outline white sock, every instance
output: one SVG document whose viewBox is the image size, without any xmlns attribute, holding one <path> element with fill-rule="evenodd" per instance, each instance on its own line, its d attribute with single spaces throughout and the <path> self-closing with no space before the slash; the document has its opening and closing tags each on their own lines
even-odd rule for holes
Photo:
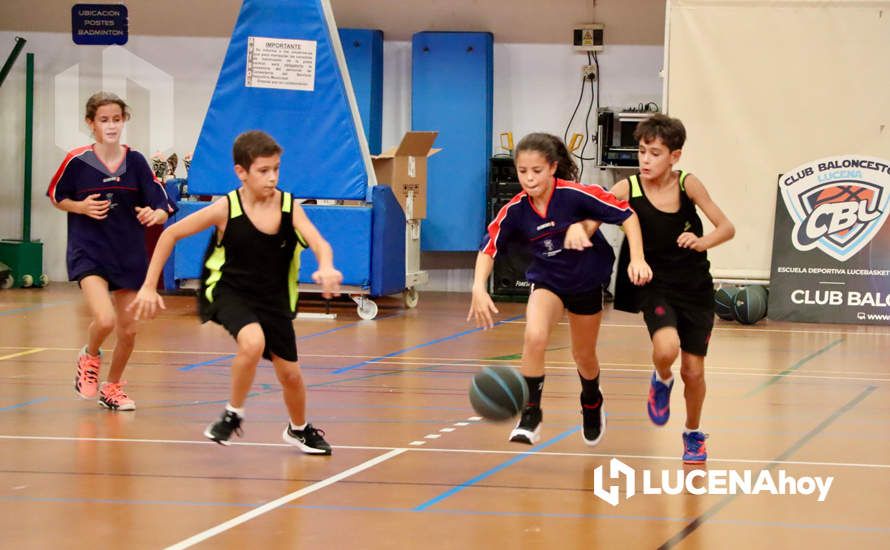
<svg viewBox="0 0 890 550">
<path fill-rule="evenodd" d="M 663 384 L 668 385 L 672 382 L 673 378 L 672 374 L 671 376 L 666 379 L 662 379 L 660 375 L 657 370 L 655 370 L 655 374 L 656 380 L 662 383 Z"/>
<path fill-rule="evenodd" d="M 291 421 L 290 422 L 290 426 L 292 430 L 296 431 L 300 431 L 304 430 L 307 426 L 308 422 L 305 423 L 301 425 L 297 425 Z"/>
<path fill-rule="evenodd" d="M 684 429 L 684 435 L 689 435 L 690 433 L 697 432 L 702 432 L 702 431 L 700 427 L 698 428 L 690 429 L 688 428 Z"/>
<path fill-rule="evenodd" d="M 244 408 L 236 408 L 230 404 L 227 403 L 227 404 L 224 410 L 232 412 L 236 414 L 243 419 L 244 417 Z"/>
</svg>

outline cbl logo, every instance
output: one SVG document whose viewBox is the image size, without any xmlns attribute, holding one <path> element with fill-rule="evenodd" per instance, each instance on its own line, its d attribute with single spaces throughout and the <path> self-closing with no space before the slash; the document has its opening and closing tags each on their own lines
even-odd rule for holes
<svg viewBox="0 0 890 550">
<path fill-rule="evenodd" d="M 842 262 L 854 256 L 877 235 L 887 217 L 890 198 L 890 161 L 869 157 L 843 156 L 817 160 L 801 166 L 783 176 L 780 187 L 785 206 L 794 223 L 792 242 L 797 250 L 806 251 L 816 248 L 835 259 Z"/>
</svg>

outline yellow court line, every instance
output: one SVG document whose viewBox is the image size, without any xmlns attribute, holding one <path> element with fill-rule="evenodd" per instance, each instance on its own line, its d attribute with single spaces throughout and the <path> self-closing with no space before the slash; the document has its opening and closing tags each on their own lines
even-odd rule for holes
<svg viewBox="0 0 890 550">
<path fill-rule="evenodd" d="M 315 354 L 303 353 L 303 358 L 348 359 L 369 359 L 369 364 L 396 365 L 423 365 L 460 366 L 473 367 L 510 362 L 502 359 L 464 358 L 425 356 L 406 356 L 389 357 L 384 360 L 377 354 Z M 216 351 L 170 350 L 137 350 L 133 354 L 203 355 L 212 356 L 222 356 L 233 355 L 236 350 L 222 352 Z M 714 365 L 708 365 L 707 370 L 716 374 L 719 371 L 745 371 L 754 374 L 762 373 L 771 377 L 778 373 L 775 369 L 764 368 Z M 883 375 L 884 371 L 855 371 L 808 369 L 808 373 L 826 375 L 834 374 L 843 376 L 848 375 Z M 602 367 L 641 367 L 641 372 L 651 372 L 651 363 L 621 362 L 599 361 Z M 0 356 L 0 360 L 25 354 L 36 353 L 40 351 L 78 351 L 82 348 L 45 347 L 7 356 Z M 547 363 L 549 369 L 574 369 L 575 362 L 549 359 Z M 20 347 L 0 346 L 0 350 L 23 349 Z M 861 378 L 849 378 L 856 380 L 865 380 L 888 381 L 885 379 Z M 679 359 L 674 365 L 679 367 Z M 563 368 L 559 365 L 569 365 Z M 627 369 L 632 372 L 637 369 Z"/>
<path fill-rule="evenodd" d="M 13 358 L 36 353 L 46 350 L 48 348 L 33 348 L 22 352 L 10 354 L 8 355 L 0 356 L 0 361 Z"/>
</svg>

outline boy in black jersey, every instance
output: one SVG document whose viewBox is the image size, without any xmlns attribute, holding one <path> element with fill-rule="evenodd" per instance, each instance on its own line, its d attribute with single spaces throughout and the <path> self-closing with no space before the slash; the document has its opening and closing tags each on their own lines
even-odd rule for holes
<svg viewBox="0 0 890 550">
<path fill-rule="evenodd" d="M 627 200 L 639 218 L 642 231 L 645 257 L 653 272 L 652 281 L 642 287 L 633 286 L 624 276 L 620 267 L 627 257 L 626 244 L 622 251 L 617 272 L 615 308 L 633 312 L 642 311 L 652 340 L 655 371 L 651 379 L 647 410 L 652 422 L 659 426 L 668 422 L 670 398 L 673 381 L 671 367 L 679 353 L 687 412 L 683 460 L 688 463 L 703 463 L 707 460 L 706 436 L 699 425 L 705 395 L 704 363 L 714 319 L 713 285 L 706 251 L 734 237 L 734 226 L 711 198 L 700 180 L 692 174 L 672 169 L 680 158 L 686 135 L 682 121 L 658 113 L 639 124 L 634 135 L 639 145 L 640 173 L 618 182 L 609 190 L 618 198 Z M 696 208 L 701 209 L 715 228 L 705 235 Z"/>
<path fill-rule="evenodd" d="M 310 454 L 331 454 L 331 446 L 323 439 L 324 432 L 306 422 L 306 390 L 298 361 L 296 342 L 292 321 L 296 313 L 297 292 L 300 252 L 307 246 L 315 254 L 319 268 L 311 277 L 320 285 L 326 298 L 338 292 L 342 276 L 334 267 L 332 250 L 290 194 L 277 189 L 282 149 L 271 137 L 261 131 L 249 131 L 238 136 L 233 144 L 234 170 L 243 185 L 220 200 L 165 229 L 158 242 L 144 283 L 130 307 L 137 318 L 152 317 L 165 304 L 154 288 L 176 241 L 214 226 L 216 231 L 206 254 L 199 299 L 202 321 L 213 320 L 227 329 L 238 342 L 238 352 L 232 363 L 232 383 L 230 399 L 220 420 L 208 426 L 203 435 L 226 446 L 232 434 L 240 435 L 245 403 L 261 356 L 270 359 L 283 389 L 283 396 L 291 419 L 283 434 L 284 441 Z"/>
</svg>

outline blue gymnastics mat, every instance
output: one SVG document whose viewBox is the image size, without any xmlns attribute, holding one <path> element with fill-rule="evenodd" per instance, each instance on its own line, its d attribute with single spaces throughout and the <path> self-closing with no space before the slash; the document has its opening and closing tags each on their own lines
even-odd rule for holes
<svg viewBox="0 0 890 550">
<path fill-rule="evenodd" d="M 334 251 L 335 266 L 343 273 L 343 284 L 352 286 L 369 287 L 371 282 L 371 264 L 372 210 L 371 206 L 334 206 L 302 205 L 308 217 L 331 246 Z M 174 248 L 174 276 L 175 280 L 200 279 L 204 254 L 214 232 L 212 228 L 179 241 Z M 318 268 L 312 251 L 306 248 L 301 255 L 299 282 L 312 283 L 311 274 Z M 208 206 L 211 202 L 179 202 L 176 215 L 177 220 Z M 404 274 L 401 285 L 404 286 Z"/>
</svg>

